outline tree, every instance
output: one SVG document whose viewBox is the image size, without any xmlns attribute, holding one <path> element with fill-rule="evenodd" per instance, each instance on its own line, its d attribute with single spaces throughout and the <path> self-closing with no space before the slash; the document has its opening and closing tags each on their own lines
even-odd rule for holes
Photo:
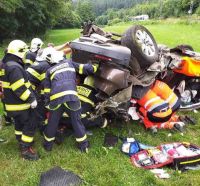
<svg viewBox="0 0 200 186">
<path fill-rule="evenodd" d="M 55 27 L 58 28 L 67 28 L 76 27 L 80 27 L 81 23 L 81 19 L 79 15 L 77 14 L 76 13 L 73 9 L 72 3 L 71 2 L 67 2 L 66 4 L 65 2 L 64 12 L 63 14 L 58 21 Z"/>
<path fill-rule="evenodd" d="M 63 9 L 65 1 L 67 0 L 36 0 L 32 1 L 28 0 L 11 0 L 7 1 L 5 0 L 1 0 L 0 3 L 0 23 L 1 21 L 0 30 L 0 41 L 1 41 L 6 38 L 10 38 L 15 37 L 19 38 L 26 37 L 31 37 L 36 35 L 45 33 L 46 30 L 56 24 L 58 20 L 63 14 L 64 9 Z"/>
<path fill-rule="evenodd" d="M 93 8 L 91 2 L 87 1 L 78 1 L 78 3 L 76 9 L 77 14 L 80 16 L 82 22 L 85 22 L 91 20 L 89 21 L 94 21 L 95 19 L 95 15 L 93 11 Z"/>
</svg>

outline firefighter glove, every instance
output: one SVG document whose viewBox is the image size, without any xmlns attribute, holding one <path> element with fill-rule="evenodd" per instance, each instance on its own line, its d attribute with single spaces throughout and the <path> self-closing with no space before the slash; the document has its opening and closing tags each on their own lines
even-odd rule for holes
<svg viewBox="0 0 200 186">
<path fill-rule="evenodd" d="M 33 109 L 37 107 L 37 101 L 35 99 L 31 104 L 31 108 Z"/>
</svg>

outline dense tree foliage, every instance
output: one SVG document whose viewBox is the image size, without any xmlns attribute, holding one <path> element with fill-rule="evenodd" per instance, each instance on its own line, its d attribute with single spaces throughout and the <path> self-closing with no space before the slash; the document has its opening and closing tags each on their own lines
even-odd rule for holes
<svg viewBox="0 0 200 186">
<path fill-rule="evenodd" d="M 191 7 L 192 12 L 200 15 L 200 0 L 33 0 L 0 0 L 0 42 L 6 38 L 19 38 L 30 37 L 45 33 L 46 30 L 50 28 L 62 28 L 79 27 L 84 22 L 89 20 L 93 21 L 95 20 L 97 24 L 104 25 L 117 23 L 121 21 L 129 21 L 132 17 L 143 14 L 148 14 L 152 18 L 156 18 L 179 17 L 187 14 Z M 192 7 L 191 2 L 193 2 Z"/>
<path fill-rule="evenodd" d="M 89 1 L 93 4 L 94 10 L 97 16 L 100 15 L 109 9 L 112 8 L 116 9 L 129 8 L 139 3 L 141 3 L 146 1 L 148 0 L 91 0 Z"/>
<path fill-rule="evenodd" d="M 28 0 L 0 0 L 0 41 L 5 38 L 9 37 L 13 37 L 18 38 L 23 37 L 32 36 L 44 33 L 46 29 L 52 27 L 57 21 L 63 13 L 66 0 L 36 0 L 32 1 Z"/>
<path fill-rule="evenodd" d="M 131 18 L 135 16 L 144 14 L 148 14 L 150 18 L 159 18 L 176 17 L 180 17 L 188 14 L 190 9 L 193 10 L 190 12 L 191 14 L 195 13 L 200 16 L 200 1 L 198 0 L 146 0 L 144 1 L 138 0 L 136 1 L 131 1 L 134 2 L 131 7 L 127 8 L 126 7 L 126 1 L 124 1 L 124 8 L 118 9 L 118 10 L 111 8 L 113 9 L 107 9 L 102 15 L 97 17 L 96 19 L 96 23 L 99 24 L 111 24 L 115 23 L 119 21 L 118 18 L 122 21 L 126 21 L 131 20 Z M 127 1 L 127 5 L 131 2 Z M 114 0 L 109 1 L 114 3 Z M 101 7 L 98 8 L 101 10 Z M 118 1 L 116 0 L 116 2 L 120 2 Z M 95 8 L 97 5 L 96 3 Z M 93 1 L 95 0 L 90 0 Z"/>
<path fill-rule="evenodd" d="M 76 8 L 76 11 L 79 16 L 80 16 L 82 22 L 83 21 L 94 20 L 95 18 L 95 16 L 91 2 L 87 1 L 78 1 Z"/>
</svg>

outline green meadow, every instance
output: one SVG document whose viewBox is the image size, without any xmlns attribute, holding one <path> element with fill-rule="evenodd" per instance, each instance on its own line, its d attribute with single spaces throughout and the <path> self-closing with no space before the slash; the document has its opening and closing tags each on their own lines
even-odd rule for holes
<svg viewBox="0 0 200 186">
<path fill-rule="evenodd" d="M 105 133 L 112 132 L 116 135 L 127 137 L 133 137 L 142 143 L 156 146 L 162 143 L 177 141 L 185 141 L 200 145 L 200 113 L 184 113 L 180 112 L 179 114 L 189 114 L 197 120 L 196 125 L 188 125 L 183 134 L 176 131 L 163 130 L 154 135 L 144 129 L 142 124 L 135 122 L 124 123 L 117 121 L 119 125 L 108 126 L 106 129 L 92 129 L 93 135 L 89 137 L 91 147 L 88 154 L 83 154 L 78 151 L 75 145 L 75 139 L 71 137 L 66 138 L 63 145 L 55 145 L 51 153 L 46 153 L 42 147 L 42 137 L 38 132 L 35 137 L 35 146 L 41 157 L 40 161 L 33 162 L 22 160 L 19 155 L 18 149 L 18 145 L 15 139 L 13 126 L 3 126 L 0 132 L 0 137 L 7 139 L 6 143 L 0 143 L 0 186 L 34 186 L 38 185 L 41 173 L 55 166 L 59 166 L 65 169 L 72 171 L 84 179 L 84 185 L 97 186 L 153 186 L 157 185 L 162 186 L 199 186 L 200 182 L 200 171 L 190 171 L 182 173 L 166 168 L 171 175 L 170 179 L 163 180 L 155 178 L 150 171 L 137 168 L 132 165 L 128 156 L 120 152 L 121 142 L 119 141 L 117 146 L 112 149 L 106 149 L 102 148 Z M 157 22 L 153 23 L 143 22 L 139 22 L 148 28 L 154 36 L 157 42 L 173 47 L 179 44 L 191 44 L 195 50 L 200 52 L 200 24 L 188 24 L 169 22 Z M 80 29 L 65 29 L 61 30 L 53 30 L 48 32 L 44 39 L 46 44 L 50 42 L 57 44 L 61 44 L 67 41 L 71 41 L 79 36 Z M 122 33 L 133 24 L 127 24 L 123 23 L 115 26 L 106 27 L 103 29 L 113 32 Z M 1 53 L 1 57 L 3 53 L 3 47 L 1 47 Z M 168 136 L 169 132 L 173 135 Z M 4 46 L 8 45 L 5 42 Z"/>
</svg>

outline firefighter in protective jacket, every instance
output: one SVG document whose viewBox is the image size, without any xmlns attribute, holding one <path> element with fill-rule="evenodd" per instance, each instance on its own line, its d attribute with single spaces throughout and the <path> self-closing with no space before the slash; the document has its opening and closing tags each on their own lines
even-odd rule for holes
<svg viewBox="0 0 200 186">
<path fill-rule="evenodd" d="M 108 123 L 107 119 L 102 116 L 98 116 L 97 118 L 91 118 L 91 115 L 94 110 L 94 108 L 98 101 L 96 96 L 97 92 L 94 86 L 94 79 L 92 76 L 88 76 L 85 78 L 83 83 L 80 83 L 80 79 L 78 75 L 77 74 L 77 79 L 78 83 L 77 87 L 77 91 L 79 99 L 81 102 L 81 120 L 83 124 L 86 128 L 97 127 L 104 128 L 106 127 Z M 72 124 L 69 117 L 66 113 L 64 113 L 62 119 L 60 120 L 59 129 L 56 134 L 56 141 L 59 145 L 60 144 L 63 142 L 64 138 L 68 132 L 67 129 L 70 128 L 71 128 Z"/>
<path fill-rule="evenodd" d="M 71 61 L 73 60 L 64 60 L 63 53 L 57 51 L 51 56 L 51 60 L 54 65 L 47 71 L 44 86 L 45 86 L 44 93 L 45 91 L 46 102 L 50 110 L 50 114 L 48 120 L 48 124 L 45 129 L 44 134 L 44 148 L 48 151 L 52 150 L 53 143 L 59 122 L 59 121 L 65 111 L 68 114 L 71 120 L 72 126 L 74 130 L 76 140 L 78 143 L 78 148 L 83 152 L 87 152 L 89 147 L 89 143 L 87 139 L 85 128 L 81 121 L 81 106 L 76 89 L 76 71 L 82 74 L 88 75 L 97 72 L 97 66 L 89 64 L 78 64 Z"/>
<path fill-rule="evenodd" d="M 35 62 L 38 52 L 41 48 L 43 44 L 43 41 L 39 38 L 33 38 L 31 42 L 31 46 L 29 51 L 27 53 L 25 59 L 25 67 L 27 68 Z"/>
<path fill-rule="evenodd" d="M 55 51 L 52 47 L 49 47 L 44 49 L 40 56 L 37 57 L 36 60 L 37 63 L 35 63 L 29 67 L 28 66 L 27 72 L 29 80 L 30 81 L 36 95 L 38 103 L 36 110 L 36 115 L 37 125 L 39 128 L 41 132 L 43 132 L 44 124 L 46 117 L 46 110 L 44 100 L 44 91 L 43 93 L 44 87 L 44 83 L 46 71 L 51 67 L 51 63 L 50 65 L 49 61 L 48 55 L 51 55 L 52 52 Z"/>
<path fill-rule="evenodd" d="M 20 40 L 14 40 L 8 45 L 8 49 L 3 59 L 3 70 L 5 71 L 5 75 L 2 78 L 2 83 L 4 91 L 4 98 L 5 108 L 9 116 L 13 117 L 15 126 L 15 132 L 16 138 L 19 142 L 20 146 L 21 154 L 23 158 L 31 160 L 37 160 L 38 156 L 36 152 L 34 152 L 32 148 L 33 142 L 33 138 L 35 130 L 35 126 L 34 117 L 32 110 L 37 106 L 37 102 L 35 96 L 32 91 L 30 85 L 27 75 L 24 69 L 24 64 L 22 59 L 23 59 L 26 53 L 27 49 L 27 44 Z"/>
</svg>

